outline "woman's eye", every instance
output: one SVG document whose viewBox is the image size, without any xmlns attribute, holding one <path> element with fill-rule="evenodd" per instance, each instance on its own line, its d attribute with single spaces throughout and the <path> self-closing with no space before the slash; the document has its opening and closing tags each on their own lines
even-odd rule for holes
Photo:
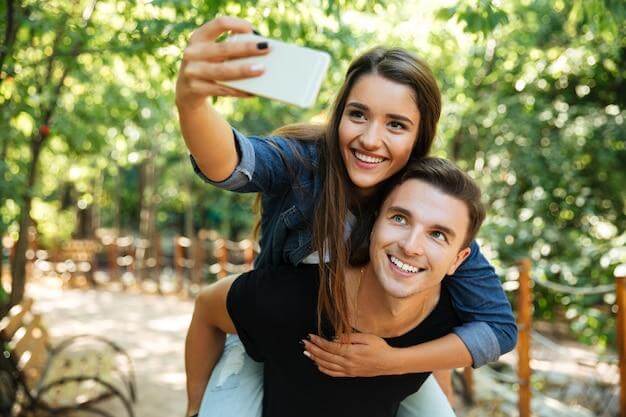
<svg viewBox="0 0 626 417">
<path fill-rule="evenodd" d="M 402 123 L 395 121 L 393 121 L 389 123 L 389 124 L 392 129 L 397 129 L 395 130 L 401 129 L 405 129 L 406 126 Z"/>
<path fill-rule="evenodd" d="M 360 119 L 364 118 L 364 114 L 362 111 L 356 110 L 352 110 L 348 113 L 351 118 Z"/>
<path fill-rule="evenodd" d="M 399 215 L 395 215 L 392 217 L 392 221 L 399 224 L 406 224 L 406 220 L 404 217 L 404 216 Z"/>
<path fill-rule="evenodd" d="M 431 236 L 437 240 L 444 241 L 444 242 L 447 241 L 445 234 L 439 231 L 433 231 L 431 234 Z"/>
</svg>

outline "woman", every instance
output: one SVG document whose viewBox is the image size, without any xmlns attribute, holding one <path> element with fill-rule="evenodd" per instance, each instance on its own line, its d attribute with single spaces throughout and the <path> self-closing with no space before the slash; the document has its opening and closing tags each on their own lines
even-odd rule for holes
<svg viewBox="0 0 626 417">
<path fill-rule="evenodd" d="M 362 236 L 348 236 L 354 220 L 366 216 L 379 187 L 401 170 L 411 158 L 422 158 L 428 153 L 434 137 L 441 107 L 440 94 L 432 73 L 422 61 L 399 49 L 374 49 L 352 62 L 326 127 L 300 126 L 283 128 L 267 140 L 245 137 L 235 130 L 205 101 L 208 96 L 248 96 L 214 82 L 260 75 L 264 69 L 227 61 L 232 58 L 270 53 L 266 43 L 216 43 L 215 38 L 227 31 L 244 33 L 253 31 L 249 23 L 239 19 L 222 17 L 207 23 L 193 34 L 181 65 L 176 94 L 182 132 L 198 173 L 208 182 L 222 188 L 242 192 L 260 192 L 262 205 L 261 250 L 255 266 L 320 262 L 324 259 L 319 280 L 333 284 L 320 286 L 320 312 L 332 321 L 335 335 L 350 333 L 345 292 L 340 279 L 326 280 L 330 276 L 343 277 L 351 250 L 364 240 Z M 415 360 L 396 365 L 383 345 L 374 343 L 367 354 L 378 358 L 379 368 L 359 371 L 373 375 L 414 372 L 482 364 L 511 349 L 515 344 L 516 328 L 508 302 L 492 269 L 473 242 L 471 258 L 461 266 L 451 281 L 450 290 L 457 313 L 466 324 L 441 339 L 411 348 Z M 244 386 L 251 387 L 258 400 L 260 383 L 251 382 L 257 374 L 245 357 L 224 354 L 205 397 L 220 410 L 203 410 L 203 415 L 233 415 L 251 394 L 236 391 Z M 211 370 L 202 366 L 206 357 L 206 330 L 192 318 L 186 345 L 186 364 L 188 376 L 189 415 L 196 411 Z M 432 408 L 432 396 L 409 397 L 403 404 L 407 410 L 426 410 L 434 415 L 451 415 L 440 392 Z M 229 341 L 227 350 L 243 352 L 236 342 Z M 196 309 L 204 308 L 201 294 Z M 244 382 L 239 379 L 249 371 L 251 375 Z M 425 390 L 434 388 L 432 377 Z M 321 371 L 331 374 L 333 370 L 321 367 Z"/>
</svg>

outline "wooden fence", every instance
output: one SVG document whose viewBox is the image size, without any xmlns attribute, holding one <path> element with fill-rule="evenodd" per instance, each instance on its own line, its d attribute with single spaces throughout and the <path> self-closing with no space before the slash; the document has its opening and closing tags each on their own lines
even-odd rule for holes
<svg viewBox="0 0 626 417">
<path fill-rule="evenodd" d="M 518 358 L 517 381 L 519 386 L 518 397 L 518 408 L 520 417 L 531 417 L 532 413 L 531 404 L 531 376 L 532 372 L 530 364 L 531 356 L 532 324 L 533 307 L 532 288 L 533 280 L 531 274 L 532 267 L 530 259 L 523 259 L 518 263 L 519 281 L 518 294 L 517 321 L 519 331 L 517 349 Z M 617 312 L 616 311 L 616 329 L 617 347 L 619 362 L 619 417 L 626 417 L 626 265 L 621 265 L 614 271 Z M 466 381 L 471 380 L 471 373 L 464 372 Z M 470 393 L 471 398 L 474 393 Z"/>
</svg>

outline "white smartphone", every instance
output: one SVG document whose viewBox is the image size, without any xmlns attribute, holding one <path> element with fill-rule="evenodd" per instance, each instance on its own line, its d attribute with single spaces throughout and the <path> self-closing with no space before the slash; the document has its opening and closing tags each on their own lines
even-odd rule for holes
<svg viewBox="0 0 626 417">
<path fill-rule="evenodd" d="M 261 64 L 266 68 L 262 76 L 232 81 L 219 81 L 219 83 L 253 94 L 306 108 L 311 107 L 314 103 L 328 68 L 330 57 L 328 53 L 321 51 L 286 43 L 252 34 L 236 34 L 228 37 L 227 42 L 267 42 L 271 50 L 267 55 L 234 59 L 235 62 L 254 64 Z"/>
</svg>

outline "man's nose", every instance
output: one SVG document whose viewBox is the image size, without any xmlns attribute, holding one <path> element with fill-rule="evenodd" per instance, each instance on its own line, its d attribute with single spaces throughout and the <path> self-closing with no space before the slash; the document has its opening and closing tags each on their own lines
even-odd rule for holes
<svg viewBox="0 0 626 417">
<path fill-rule="evenodd" d="M 413 256 L 419 256 L 424 254 L 424 234 L 420 230 L 414 229 L 410 231 L 400 243 L 400 248 L 404 251 L 406 255 Z"/>
</svg>

